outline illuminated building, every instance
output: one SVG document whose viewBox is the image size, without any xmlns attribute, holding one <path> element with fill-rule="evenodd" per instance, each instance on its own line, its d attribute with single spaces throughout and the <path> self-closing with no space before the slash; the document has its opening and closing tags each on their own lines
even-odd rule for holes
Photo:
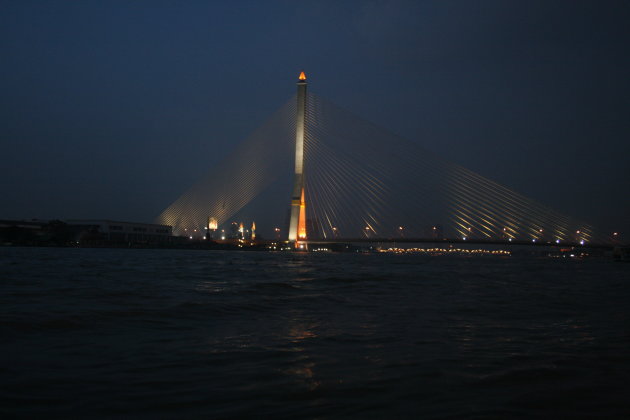
<svg viewBox="0 0 630 420">
<path fill-rule="evenodd" d="M 209 217 L 207 223 L 207 227 L 206 238 L 207 240 L 214 239 L 214 235 L 218 227 L 218 223 L 217 219 L 213 217 Z"/>
<path fill-rule="evenodd" d="M 233 221 L 230 225 L 230 227 L 228 237 L 230 239 L 238 239 L 239 237 L 239 227 L 238 223 L 234 222 Z"/>
<path fill-rule="evenodd" d="M 306 96 L 306 90 L 307 86 L 305 73 L 301 71 L 297 85 L 297 104 L 296 127 L 295 156 L 295 166 L 294 183 L 291 201 L 291 210 L 288 237 L 289 241 L 295 242 L 297 248 L 298 240 L 305 240 L 307 235 L 306 228 L 306 222 L 305 218 L 306 214 L 304 196 L 304 175 L 303 170 L 304 156 L 303 152 L 305 132 Z"/>
</svg>

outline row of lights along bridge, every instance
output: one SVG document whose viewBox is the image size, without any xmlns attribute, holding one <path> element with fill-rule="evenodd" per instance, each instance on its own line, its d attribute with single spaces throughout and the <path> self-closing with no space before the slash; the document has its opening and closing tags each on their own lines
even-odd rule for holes
<svg viewBox="0 0 630 420">
<path fill-rule="evenodd" d="M 198 231 L 196 228 L 191 231 L 185 229 L 186 233 L 190 239 L 197 239 L 230 240 L 239 239 L 256 240 L 256 226 L 254 221 L 250 229 L 246 229 L 243 223 L 232 222 L 228 230 L 223 229 L 219 231 L 216 219 L 211 218 L 207 227 L 203 228 L 205 232 Z M 443 228 L 438 225 L 426 230 L 422 239 L 449 240 L 443 235 Z M 582 231 L 576 230 L 573 238 L 547 238 L 549 243 L 552 241 L 558 244 L 571 241 L 578 242 L 583 245 L 587 241 L 584 236 Z M 489 235 L 475 235 L 472 226 L 459 232 L 462 233 L 461 240 L 477 239 L 494 239 Z M 513 229 L 503 228 L 503 235 L 499 238 L 511 243 L 514 240 L 519 240 L 517 233 Z M 378 235 L 371 226 L 365 226 L 363 233 L 363 237 L 367 239 L 372 238 L 383 238 L 387 236 Z M 540 228 L 536 236 L 528 235 L 533 243 L 539 242 L 545 240 L 544 230 Z M 399 226 L 394 230 L 396 237 L 407 238 L 405 234 L 406 230 L 404 226 Z M 274 239 L 279 240 L 285 239 L 282 237 L 283 231 L 279 227 L 274 227 Z M 342 239 L 338 227 L 332 227 L 333 239 L 338 238 Z M 610 239 L 614 241 L 620 240 L 619 232 L 612 232 Z M 210 237 L 206 234 L 210 231 Z M 419 238 L 416 235 L 412 238 Z M 320 238 L 310 238 L 313 239 L 322 239 Z"/>
</svg>

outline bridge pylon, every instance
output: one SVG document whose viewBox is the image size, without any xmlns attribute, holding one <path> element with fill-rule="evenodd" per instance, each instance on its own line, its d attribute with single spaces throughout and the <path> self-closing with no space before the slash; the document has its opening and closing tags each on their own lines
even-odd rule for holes
<svg viewBox="0 0 630 420">
<path fill-rule="evenodd" d="M 302 71 L 299 76 L 297 84 L 297 103 L 296 124 L 295 147 L 295 161 L 294 182 L 291 203 L 290 222 L 288 236 L 288 240 L 294 244 L 298 249 L 300 240 L 306 240 L 307 235 L 306 228 L 306 217 L 304 193 L 304 148 L 305 126 L 307 85 L 305 73 Z"/>
</svg>

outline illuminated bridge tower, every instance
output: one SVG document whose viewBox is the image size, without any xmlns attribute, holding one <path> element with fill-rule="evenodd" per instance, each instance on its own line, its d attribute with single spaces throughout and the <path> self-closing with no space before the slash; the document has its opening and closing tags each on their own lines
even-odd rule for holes
<svg viewBox="0 0 630 420">
<path fill-rule="evenodd" d="M 301 71 L 297 85 L 297 104 L 296 127 L 295 156 L 295 168 L 294 183 L 291 201 L 291 212 L 288 238 L 290 242 L 295 242 L 296 247 L 299 247 L 299 240 L 306 240 L 306 216 L 304 196 L 304 175 L 303 171 L 304 155 L 305 120 L 306 108 L 306 92 L 307 86 L 305 73 Z"/>
</svg>

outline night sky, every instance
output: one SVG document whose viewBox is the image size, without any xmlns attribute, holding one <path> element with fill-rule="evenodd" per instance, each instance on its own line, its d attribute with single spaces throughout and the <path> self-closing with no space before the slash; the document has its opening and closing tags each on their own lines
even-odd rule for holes
<svg viewBox="0 0 630 420">
<path fill-rule="evenodd" d="M 626 1 L 301 1 L 162 1 L 15 1 L 0 2 L 0 164 L 0 218 L 99 218 L 149 222 L 294 94 L 297 75 L 304 68 L 312 91 L 369 120 L 546 205 L 607 230 L 630 231 L 630 2 Z"/>
</svg>

